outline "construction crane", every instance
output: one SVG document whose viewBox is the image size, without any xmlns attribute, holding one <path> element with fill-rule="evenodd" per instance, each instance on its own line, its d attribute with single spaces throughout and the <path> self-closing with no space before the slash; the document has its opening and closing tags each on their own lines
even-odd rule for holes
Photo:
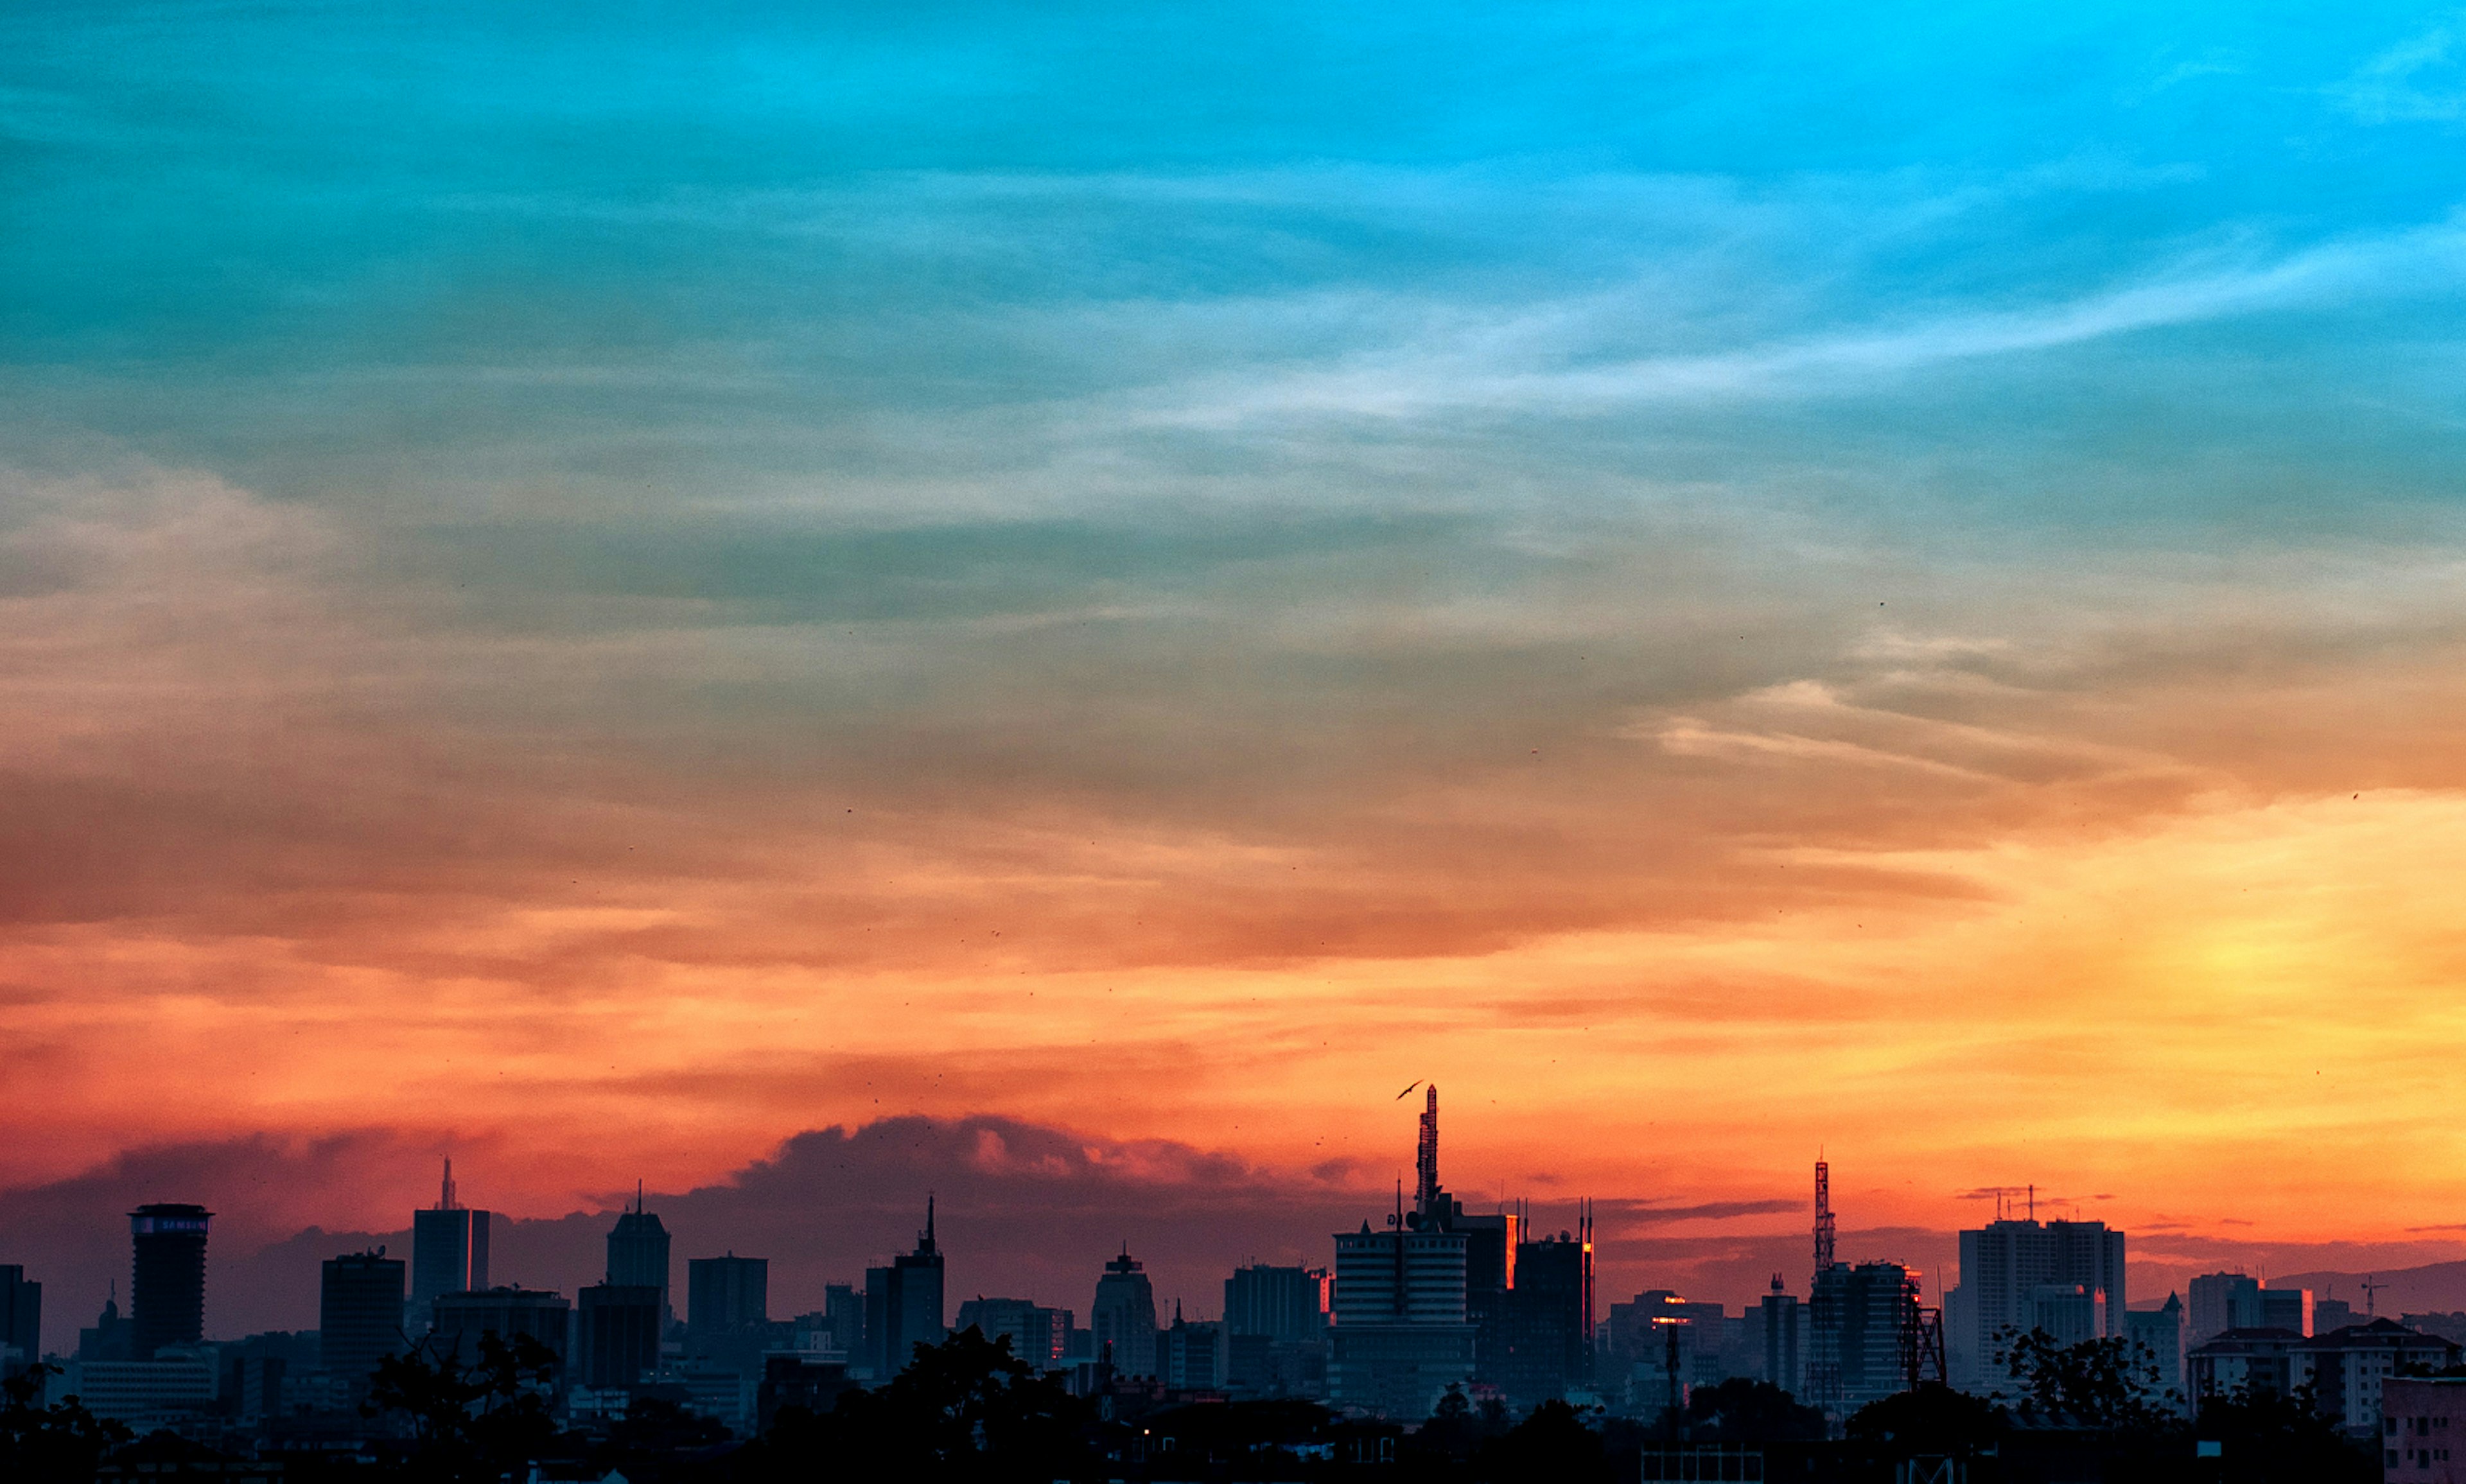
<svg viewBox="0 0 2466 1484">
<path fill-rule="evenodd" d="M 2366 1293 L 2366 1313 L 2367 1320 L 2376 1317 L 2376 1294 L 2378 1291 L 2390 1285 L 2376 1281 L 2372 1275 L 2365 1275 L 2361 1281 L 2359 1285 Z"/>
</svg>

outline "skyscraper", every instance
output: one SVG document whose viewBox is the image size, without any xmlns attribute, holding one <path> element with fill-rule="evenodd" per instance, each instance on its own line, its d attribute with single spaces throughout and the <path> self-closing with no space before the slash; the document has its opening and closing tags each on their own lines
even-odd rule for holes
<svg viewBox="0 0 2466 1484">
<path fill-rule="evenodd" d="M 938 1344 L 947 1338 L 943 1257 L 937 1247 L 933 1199 L 929 1196 L 927 1222 L 913 1252 L 896 1256 L 887 1268 L 867 1269 L 866 1350 L 877 1379 L 886 1379 L 905 1369 L 912 1359 L 915 1344 Z"/>
<path fill-rule="evenodd" d="M 1421 1122 L 1415 1207 L 1388 1217 L 1388 1231 L 1374 1231 L 1366 1219 L 1356 1233 L 1336 1233 L 1335 1294 L 1328 1377 L 1331 1402 L 1409 1421 L 1426 1417 L 1449 1384 L 1466 1384 L 1473 1376 L 1475 1326 L 1468 1319 L 1468 1233 L 1452 1228 L 1460 1208 L 1438 1181 L 1438 1104 L 1435 1085 L 1427 1092 Z"/>
<path fill-rule="evenodd" d="M 0 1376 L 41 1360 L 41 1283 L 24 1279 L 22 1265 L 0 1265 Z"/>
<path fill-rule="evenodd" d="M 2122 1334 L 2125 1308 L 2125 1234 L 2097 1222 L 2000 1219 L 1960 1234 L 1960 1288 L 1947 1301 L 1953 1381 L 1964 1386 L 1991 1388 L 2003 1376 L 1993 1360 L 2006 1331 L 2025 1333 L 2034 1327 L 2059 1328 L 2087 1339 Z"/>
<path fill-rule="evenodd" d="M 434 1208 L 414 1212 L 409 1326 L 415 1334 L 427 1329 L 436 1300 L 443 1294 L 484 1290 L 489 1287 L 489 1212 L 460 1206 L 449 1158 L 445 1160 L 438 1203 Z"/>
<path fill-rule="evenodd" d="M 381 1357 L 404 1351 L 405 1263 L 386 1256 L 382 1248 L 375 1250 L 335 1257 L 323 1263 L 319 1341 L 325 1367 L 354 1390 L 364 1390 Z"/>
<path fill-rule="evenodd" d="M 212 1213 L 199 1204 L 151 1203 L 130 1213 L 133 1252 L 131 1359 L 150 1360 L 161 1345 L 198 1343 L 202 1338 L 207 1248 Z"/>
<path fill-rule="evenodd" d="M 648 1212 L 639 1185 L 636 1207 L 623 1213 L 606 1238 L 607 1256 L 605 1283 L 621 1287 L 657 1288 L 663 1320 L 668 1309 L 671 1237 L 657 1215 Z"/>
<path fill-rule="evenodd" d="M 1126 1245 L 1118 1257 L 1108 1262 L 1098 1282 L 1090 1311 L 1090 1334 L 1100 1360 L 1109 1354 L 1115 1372 L 1127 1376 L 1154 1376 L 1157 1374 L 1156 1312 L 1152 1287 L 1141 1263 L 1129 1255 Z"/>
<path fill-rule="evenodd" d="M 1228 1335 L 1260 1336 L 1287 1342 L 1313 1341 L 1324 1338 L 1328 1320 L 1328 1275 L 1323 1270 L 1256 1264 L 1235 1270 L 1224 1283 L 1224 1322 Z"/>
<path fill-rule="evenodd" d="M 700 1344 L 767 1322 L 768 1259 L 738 1257 L 731 1252 L 722 1257 L 688 1260 L 688 1338 Z"/>
<path fill-rule="evenodd" d="M 594 1388 L 627 1386 L 640 1382 L 659 1365 L 663 1313 L 661 1290 L 651 1285 L 602 1284 L 582 1288 L 577 1294 L 574 1369 L 580 1384 Z"/>
<path fill-rule="evenodd" d="M 568 1356 L 572 1308 L 559 1293 L 497 1286 L 486 1290 L 446 1293 L 435 1300 L 432 1341 L 443 1354 L 460 1356 L 465 1362 L 477 1358 L 480 1338 L 490 1332 L 507 1340 L 519 1335 L 534 1338 L 557 1355 L 561 1369 L 555 1383 L 565 1384 L 562 1366 Z"/>
<path fill-rule="evenodd" d="M 1578 1229 L 1520 1245 L 1515 1265 L 1515 1285 L 1505 1296 L 1501 1324 L 1494 1327 L 1496 1353 L 1483 1360 L 1483 1367 L 1514 1406 L 1529 1407 L 1544 1400 L 1562 1399 L 1569 1388 L 1588 1383 L 1591 1373 L 1593 1278 L 1592 1219 L 1588 1203 L 1578 1217 Z"/>
</svg>

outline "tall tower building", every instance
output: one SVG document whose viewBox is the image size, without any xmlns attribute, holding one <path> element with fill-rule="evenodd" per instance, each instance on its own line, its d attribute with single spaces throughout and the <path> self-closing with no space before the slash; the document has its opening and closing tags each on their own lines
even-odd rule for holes
<svg viewBox="0 0 2466 1484">
<path fill-rule="evenodd" d="M 1450 1383 L 1462 1385 L 1473 1380 L 1476 1326 L 1468 1319 L 1468 1233 L 1456 1228 L 1461 1209 L 1438 1182 L 1437 1089 L 1430 1087 L 1421 1121 L 1414 1210 L 1398 1208 L 1381 1233 L 1365 1220 L 1357 1233 L 1336 1233 L 1335 1291 L 1328 1375 L 1331 1401 L 1339 1407 L 1357 1406 L 1406 1421 L 1426 1417 Z"/>
<path fill-rule="evenodd" d="M 688 1332 L 696 1341 L 710 1340 L 767 1321 L 768 1259 L 736 1257 L 732 1252 L 721 1257 L 688 1260 Z"/>
<path fill-rule="evenodd" d="M 410 1328 L 417 1334 L 431 1325 L 436 1300 L 443 1294 L 482 1291 L 489 1287 L 489 1212 L 464 1207 L 459 1203 L 449 1157 L 445 1161 L 439 1200 L 434 1208 L 414 1212 L 411 1284 Z"/>
<path fill-rule="evenodd" d="M 664 1308 L 669 1288 L 671 1237 L 657 1215 L 648 1212 L 639 1184 L 636 1207 L 622 1214 L 607 1238 L 606 1284 L 616 1286 L 659 1289 Z"/>
<path fill-rule="evenodd" d="M 1100 1360 L 1110 1351 L 1113 1370 L 1124 1376 L 1154 1376 L 1157 1374 L 1157 1318 L 1152 1285 L 1140 1262 L 1129 1255 L 1126 1245 L 1118 1257 L 1108 1262 L 1097 1285 L 1090 1312 L 1090 1337 Z"/>
<path fill-rule="evenodd" d="M 41 1358 L 41 1283 L 24 1279 L 22 1265 L 0 1265 L 0 1375 L 11 1374 L 16 1368 L 38 1361 Z"/>
<path fill-rule="evenodd" d="M 325 1261 L 322 1271 L 319 1341 L 324 1366 L 355 1391 L 365 1390 L 380 1358 L 404 1351 L 405 1263 L 386 1256 L 382 1248 L 372 1251 L 340 1256 Z"/>
<path fill-rule="evenodd" d="M 207 1246 L 212 1213 L 199 1204 L 151 1203 L 130 1213 L 133 1251 L 131 1358 L 150 1360 L 159 1346 L 196 1343 L 202 1339 Z"/>
<path fill-rule="evenodd" d="M 1947 1295 L 1947 1344 L 1955 1384 L 1992 1390 L 2006 1378 L 1994 1360 L 2010 1336 L 2040 1328 L 2082 1339 L 2124 1334 L 2126 1236 L 2099 1222 L 2040 1221 L 1999 1219 L 1959 1234 L 1960 1284 L 1957 1295 Z"/>
<path fill-rule="evenodd" d="M 913 1252 L 895 1256 L 889 1267 L 867 1269 L 866 1351 L 877 1380 L 885 1380 L 904 1370 L 912 1360 L 915 1344 L 940 1344 L 947 1337 L 943 1258 L 936 1240 L 933 1199 L 929 1195 L 927 1222 Z"/>
</svg>

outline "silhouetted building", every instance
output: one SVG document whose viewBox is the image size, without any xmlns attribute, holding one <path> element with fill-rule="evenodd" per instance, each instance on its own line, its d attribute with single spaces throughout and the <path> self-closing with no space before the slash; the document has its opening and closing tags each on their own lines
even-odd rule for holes
<svg viewBox="0 0 2466 1484">
<path fill-rule="evenodd" d="M 1008 1338 L 1014 1356 L 1040 1371 L 1059 1369 L 1072 1324 L 1071 1312 L 1036 1305 L 1031 1300 L 979 1297 L 961 1302 L 953 1327 L 960 1332 L 975 1327 L 988 1339 Z"/>
<path fill-rule="evenodd" d="M 355 1391 L 364 1390 L 380 1359 L 406 1349 L 403 1328 L 407 1266 L 399 1259 L 388 1258 L 381 1249 L 336 1257 L 323 1263 L 320 1308 L 320 1342 L 324 1367 Z"/>
<path fill-rule="evenodd" d="M 1129 1256 L 1126 1246 L 1119 1256 L 1108 1262 L 1097 1284 L 1090 1311 L 1090 1333 L 1099 1360 L 1109 1360 L 1114 1374 L 1130 1377 L 1155 1377 L 1158 1373 L 1156 1339 L 1158 1332 L 1153 1289 L 1141 1263 Z"/>
<path fill-rule="evenodd" d="M 1579 1230 L 1520 1244 L 1514 1265 L 1515 1286 L 1505 1294 L 1498 1322 L 1484 1333 L 1491 1354 L 1481 1369 L 1501 1388 L 1511 1405 L 1526 1409 L 1543 1401 L 1563 1399 L 1569 1389 L 1591 1383 L 1594 1278 L 1590 1207 L 1579 1219 Z"/>
<path fill-rule="evenodd" d="M 1328 1326 L 1330 1276 L 1325 1270 L 1253 1264 L 1237 1270 L 1225 1280 L 1223 1320 L 1229 1334 L 1266 1337 L 1273 1339 L 1298 1342 L 1323 1339 Z"/>
<path fill-rule="evenodd" d="M 1325 1269 L 1251 1265 L 1238 1270 L 1225 1281 L 1223 1389 L 1238 1396 L 1324 1396 L 1332 1276 Z"/>
<path fill-rule="evenodd" d="M 784 1408 L 796 1407 L 819 1417 L 833 1411 L 841 1395 L 858 1386 L 845 1364 L 818 1361 L 795 1355 L 775 1355 L 765 1358 L 764 1373 L 757 1391 L 756 1423 L 758 1430 L 768 1433 Z"/>
<path fill-rule="evenodd" d="M 2309 1290 L 2270 1288 L 2264 1283 L 2259 1291 L 2260 1316 L 2263 1327 L 2288 1329 L 2308 1337 L 2318 1334 L 2313 1294 Z"/>
<path fill-rule="evenodd" d="M 2357 1439 L 2380 1438 L 2384 1431 L 2384 1387 L 2391 1376 L 2437 1373 L 2458 1365 L 2462 1348 L 2447 1339 L 2411 1331 L 2391 1320 L 2380 1319 L 2303 1339 L 2298 1348 L 2293 1382 L 2298 1386 L 2309 1386 L 2320 1413 Z"/>
<path fill-rule="evenodd" d="M 1903 1331 L 1917 1303 L 1917 1275 L 1901 1264 L 1878 1261 L 1854 1265 L 1837 1262 L 1817 1274 L 1811 1303 L 1809 1374 L 1835 1377 L 1827 1396 L 1809 1402 L 1843 1415 L 1909 1387 L 1902 1347 Z"/>
<path fill-rule="evenodd" d="M 41 1283 L 25 1279 L 21 1265 L 0 1265 L 0 1375 L 11 1374 L 17 1368 L 41 1360 Z"/>
<path fill-rule="evenodd" d="M 1805 1354 L 1808 1338 L 1809 1309 L 1795 1296 L 1785 1292 L 1782 1275 L 1775 1273 L 1770 1292 L 1763 1296 L 1754 1317 L 1755 1331 L 1761 1356 L 1756 1377 L 1800 1397 L 1805 1390 Z"/>
<path fill-rule="evenodd" d="M 415 1332 L 431 1324 L 433 1304 L 441 1294 L 483 1291 L 489 1288 L 489 1212 L 460 1206 L 448 1158 L 445 1162 L 438 1205 L 413 1213 L 410 1325 Z"/>
<path fill-rule="evenodd" d="M 604 1284 L 583 1288 L 577 1293 L 574 1370 L 577 1383 L 594 1389 L 637 1384 L 659 1366 L 663 1315 L 661 1291 L 654 1286 Z"/>
<path fill-rule="evenodd" d="M 1160 1378 L 1172 1391 L 1190 1393 L 1215 1393 L 1223 1390 L 1225 1372 L 1225 1336 L 1222 1323 L 1210 1321 L 1187 1321 L 1177 1303 L 1175 1320 L 1161 1335 Z"/>
<path fill-rule="evenodd" d="M 2125 1234 L 2099 1222 L 1997 1220 L 1960 1234 L 1960 1285 L 1945 1296 L 1947 1365 L 1955 1384 L 1992 1391 L 2006 1380 L 1993 1357 L 2008 1345 L 2008 1337 L 2051 1324 L 2081 1339 L 2120 1335 L 2127 1303 L 2125 1284 Z"/>
<path fill-rule="evenodd" d="M 1416 1201 L 1413 1210 L 1392 1217 L 1388 1231 L 1374 1231 L 1366 1220 L 1357 1232 L 1335 1234 L 1336 1272 L 1329 1370 L 1330 1400 L 1338 1406 L 1356 1406 L 1401 1421 L 1426 1417 L 1450 1384 L 1465 1385 L 1473 1378 L 1475 1328 L 1467 1315 L 1468 1234 L 1449 1228 L 1459 1210 L 1438 1181 L 1437 1092 L 1434 1085 L 1427 1092 L 1421 1123 Z"/>
<path fill-rule="evenodd" d="M 2157 1389 L 2162 1393 L 2172 1392 L 2180 1396 L 2187 1395 L 2184 1366 L 2185 1339 L 2185 1307 L 2180 1296 L 2170 1293 L 2164 1305 L 2157 1310 L 2128 1312 L 2125 1316 L 2125 1336 L 2138 1351 L 2144 1352 L 2157 1372 Z"/>
<path fill-rule="evenodd" d="M 559 1293 L 500 1285 L 484 1291 L 441 1294 L 433 1302 L 434 1325 L 428 1342 L 438 1354 L 457 1355 L 466 1361 L 476 1359 L 481 1337 L 491 1332 L 507 1340 L 520 1334 L 540 1341 L 556 1355 L 560 1365 L 559 1385 L 565 1384 L 564 1367 L 569 1356 L 569 1329 L 572 1306 Z"/>
<path fill-rule="evenodd" d="M 149 1360 L 161 1346 L 195 1344 L 202 1340 L 207 1248 L 212 1213 L 199 1204 L 151 1203 L 130 1213 L 133 1253 L 130 1355 L 136 1360 Z"/>
<path fill-rule="evenodd" d="M 75 1358 L 81 1360 L 123 1360 L 131 1359 L 132 1337 L 129 1323 L 117 1303 L 115 1287 L 114 1295 L 107 1298 L 95 1325 L 80 1329 Z"/>
<path fill-rule="evenodd" d="M 606 1238 L 607 1255 L 605 1284 L 620 1287 L 646 1287 L 658 1289 L 662 1324 L 668 1312 L 671 1238 L 657 1215 L 648 1212 L 639 1188 L 635 1208 L 622 1214 Z"/>
<path fill-rule="evenodd" d="M 939 1345 L 948 1336 L 944 1290 L 944 1261 L 936 1241 L 933 1201 L 929 1197 L 927 1223 L 912 1252 L 896 1256 L 887 1268 L 867 1269 L 866 1348 L 876 1381 L 888 1379 L 911 1363 L 915 1344 Z"/>
<path fill-rule="evenodd" d="M 2221 1272 L 2193 1277 L 2188 1285 L 2187 1343 L 2196 1346 L 2229 1331 L 2265 1329 L 2259 1281 L 2246 1274 Z"/>
<path fill-rule="evenodd" d="M 767 1334 L 768 1259 L 736 1257 L 732 1252 L 721 1257 L 688 1260 L 687 1345 L 694 1354 L 747 1359 L 758 1354 Z"/>
<path fill-rule="evenodd" d="M 2355 1315 L 2348 1302 L 2324 1296 L 2316 1296 L 2313 1300 L 2313 1318 L 2312 1333 L 2319 1335 L 2329 1334 L 2364 1320 Z"/>
<path fill-rule="evenodd" d="M 218 1379 L 211 1347 L 167 1344 L 161 1357 L 144 1360 L 80 1360 L 70 1365 L 64 1384 L 94 1415 L 122 1423 L 142 1433 L 171 1426 L 213 1408 L 217 1396 Z"/>
<path fill-rule="evenodd" d="M 864 1350 L 866 1311 L 863 1294 L 848 1284 L 826 1284 L 823 1313 L 833 1347 L 849 1357 L 861 1356 Z"/>
</svg>

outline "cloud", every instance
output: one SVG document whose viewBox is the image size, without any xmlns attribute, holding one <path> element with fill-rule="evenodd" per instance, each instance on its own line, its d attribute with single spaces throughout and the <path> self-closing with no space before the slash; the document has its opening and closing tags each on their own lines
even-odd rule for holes
<svg viewBox="0 0 2466 1484">
<path fill-rule="evenodd" d="M 2380 124 L 2400 122 L 2454 122 L 2466 114 L 2466 71 L 2455 55 L 2460 34 L 2455 21 L 2436 25 L 2374 56 L 2328 92 L 2351 114 L 2365 124 Z"/>
</svg>

